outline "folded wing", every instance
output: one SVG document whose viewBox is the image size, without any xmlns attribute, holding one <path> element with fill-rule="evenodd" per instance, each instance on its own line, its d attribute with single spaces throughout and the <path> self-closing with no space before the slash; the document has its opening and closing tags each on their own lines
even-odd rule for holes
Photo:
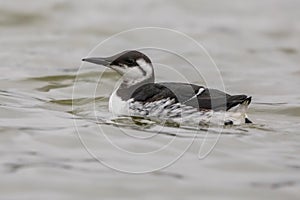
<svg viewBox="0 0 300 200">
<path fill-rule="evenodd" d="M 248 104 L 249 104 L 251 100 L 250 96 L 248 99 L 246 95 L 230 95 L 221 91 L 214 89 L 210 89 L 200 86 L 192 84 L 184 83 L 178 83 L 175 82 L 171 83 L 153 83 L 145 84 L 133 92 L 132 97 L 135 101 L 139 101 L 144 103 L 158 101 L 162 99 L 168 99 L 166 98 L 174 99 L 175 103 L 179 103 L 196 108 L 200 110 L 204 110 L 204 109 L 217 111 L 224 110 L 228 110 L 233 107 L 242 103 L 247 100 L 249 101 Z"/>
</svg>

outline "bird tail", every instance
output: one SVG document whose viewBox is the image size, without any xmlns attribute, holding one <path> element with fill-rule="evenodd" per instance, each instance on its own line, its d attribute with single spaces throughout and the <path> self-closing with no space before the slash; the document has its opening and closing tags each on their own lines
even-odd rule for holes
<svg viewBox="0 0 300 200">
<path fill-rule="evenodd" d="M 244 100 L 240 102 L 236 105 L 230 108 L 226 113 L 226 120 L 228 121 L 232 121 L 233 124 L 251 123 L 252 123 L 248 118 L 246 113 L 248 109 L 248 107 L 251 102 L 251 96 L 244 99 Z"/>
</svg>

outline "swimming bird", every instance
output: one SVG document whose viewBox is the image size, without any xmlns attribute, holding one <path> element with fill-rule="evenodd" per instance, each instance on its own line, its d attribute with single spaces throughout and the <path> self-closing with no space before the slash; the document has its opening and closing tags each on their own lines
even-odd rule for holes
<svg viewBox="0 0 300 200">
<path fill-rule="evenodd" d="M 243 95 L 231 95 L 216 89 L 211 89 L 201 86 L 189 83 L 169 82 L 155 83 L 155 77 L 153 65 L 149 57 L 141 52 L 134 50 L 128 50 L 109 57 L 95 57 L 83 58 L 82 61 L 93 63 L 107 67 L 119 73 L 122 77 L 122 81 L 115 91 L 111 95 L 109 99 L 109 111 L 118 116 L 139 116 L 173 121 L 182 123 L 186 122 L 200 124 L 214 123 L 212 119 L 217 119 L 217 123 L 221 123 L 227 125 L 237 125 L 245 123 L 251 123 L 246 114 L 246 112 L 251 101 L 251 96 Z"/>
</svg>

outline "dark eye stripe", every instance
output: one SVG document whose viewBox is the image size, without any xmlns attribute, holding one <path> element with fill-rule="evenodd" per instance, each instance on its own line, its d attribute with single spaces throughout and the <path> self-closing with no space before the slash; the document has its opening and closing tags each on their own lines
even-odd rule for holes
<svg viewBox="0 0 300 200">
<path fill-rule="evenodd" d="M 141 66 L 137 65 L 142 72 L 144 77 L 146 74 L 146 72 Z"/>
<path fill-rule="evenodd" d="M 129 64 L 134 64 L 136 62 L 132 59 L 128 59 L 127 62 Z"/>
</svg>

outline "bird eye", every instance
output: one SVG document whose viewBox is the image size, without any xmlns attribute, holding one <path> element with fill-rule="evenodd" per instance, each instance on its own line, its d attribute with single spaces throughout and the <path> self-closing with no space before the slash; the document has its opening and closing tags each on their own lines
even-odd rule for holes
<svg viewBox="0 0 300 200">
<path fill-rule="evenodd" d="M 129 64 L 134 64 L 135 62 L 135 60 L 133 59 L 128 59 L 127 62 Z"/>
</svg>

